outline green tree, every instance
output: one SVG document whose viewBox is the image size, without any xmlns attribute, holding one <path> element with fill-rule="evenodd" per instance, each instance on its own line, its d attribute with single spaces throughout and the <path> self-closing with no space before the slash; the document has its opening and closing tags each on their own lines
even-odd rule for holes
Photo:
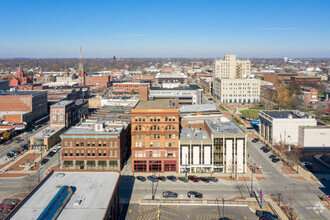
<svg viewBox="0 0 330 220">
<path fill-rule="evenodd" d="M 8 140 L 10 138 L 11 134 L 7 131 L 6 130 L 3 134 L 3 138 L 4 140 Z"/>
<path fill-rule="evenodd" d="M 131 94 L 135 94 L 135 90 L 133 88 L 131 91 Z"/>
</svg>

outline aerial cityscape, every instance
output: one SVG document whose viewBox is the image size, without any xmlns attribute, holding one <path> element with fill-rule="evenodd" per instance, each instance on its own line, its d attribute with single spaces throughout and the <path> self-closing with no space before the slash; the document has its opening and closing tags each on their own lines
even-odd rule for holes
<svg viewBox="0 0 330 220">
<path fill-rule="evenodd" d="M 325 0 L 275 1 L 242 0 L 232 1 L 217 0 L 199 1 L 131 1 L 25 1 L 14 0 L 1 2 L 0 69 L 0 219 L 31 220 L 61 219 L 162 220 L 326 220 L 330 219 L 330 40 L 330 2 Z"/>
</svg>

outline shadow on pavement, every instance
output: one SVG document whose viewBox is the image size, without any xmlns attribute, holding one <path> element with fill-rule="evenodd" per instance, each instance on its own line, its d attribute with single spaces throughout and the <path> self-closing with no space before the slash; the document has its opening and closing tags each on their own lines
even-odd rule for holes
<svg viewBox="0 0 330 220">
<path fill-rule="evenodd" d="M 120 186 L 119 184 L 120 192 L 120 207 L 121 205 L 120 219 L 125 219 L 127 214 L 129 203 L 131 198 L 135 180 L 135 178 L 134 176 L 122 175 L 120 181 Z"/>
</svg>

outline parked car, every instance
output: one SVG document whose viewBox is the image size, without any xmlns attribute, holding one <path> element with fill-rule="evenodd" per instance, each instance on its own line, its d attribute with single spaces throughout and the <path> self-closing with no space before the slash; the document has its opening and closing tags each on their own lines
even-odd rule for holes
<svg viewBox="0 0 330 220">
<path fill-rule="evenodd" d="M 50 158 L 51 157 L 55 155 L 56 153 L 52 151 L 48 153 L 47 156 L 48 157 Z"/>
<path fill-rule="evenodd" d="M 308 162 L 303 162 L 301 163 L 300 164 L 300 165 L 305 167 L 308 168 L 312 168 L 313 166 L 313 164 Z"/>
<path fill-rule="evenodd" d="M 270 150 L 266 148 L 266 149 L 263 150 L 264 153 L 266 153 L 270 152 Z"/>
<path fill-rule="evenodd" d="M 260 217 L 267 217 L 277 220 L 278 218 L 278 216 L 273 214 L 272 213 L 267 211 L 257 210 L 256 213 L 257 216 Z"/>
<path fill-rule="evenodd" d="M 142 182 L 145 182 L 146 180 L 146 178 L 142 176 L 137 176 L 136 179 Z"/>
<path fill-rule="evenodd" d="M 209 180 L 213 182 L 218 182 L 218 178 L 214 177 L 208 177 Z"/>
<path fill-rule="evenodd" d="M 266 149 L 268 149 L 264 146 L 263 146 L 259 149 L 262 150 L 262 151 Z"/>
<path fill-rule="evenodd" d="M 280 161 L 280 159 L 279 158 L 275 158 L 271 160 L 273 161 L 272 162 L 276 163 Z"/>
<path fill-rule="evenodd" d="M 271 159 L 277 158 L 276 157 L 276 155 L 273 154 L 268 157 Z"/>
<path fill-rule="evenodd" d="M 42 165 L 46 164 L 49 160 L 50 159 L 45 159 L 47 158 L 43 159 L 40 163 Z"/>
<path fill-rule="evenodd" d="M 157 180 L 166 181 L 166 177 L 162 176 L 156 177 L 159 179 Z"/>
<path fill-rule="evenodd" d="M 180 177 L 177 179 L 183 182 L 188 182 L 189 180 L 189 179 L 184 177 Z"/>
<path fill-rule="evenodd" d="M 200 177 L 199 179 L 198 177 L 193 175 L 189 175 L 188 178 L 190 180 L 194 182 L 199 182 L 200 181 Z"/>
<path fill-rule="evenodd" d="M 163 197 L 166 198 L 177 198 L 178 196 L 178 194 L 174 192 L 169 191 L 165 191 L 164 193 L 163 191 Z"/>
<path fill-rule="evenodd" d="M 251 141 L 254 143 L 258 142 L 260 140 L 257 138 L 255 138 Z"/>
<path fill-rule="evenodd" d="M 146 178 L 150 181 L 154 182 L 158 182 L 160 180 L 155 176 L 149 176 Z"/>
<path fill-rule="evenodd" d="M 14 209 L 16 205 L 11 203 L 6 203 L 2 202 L 0 205 L 0 209 L 4 209 L 2 210 L 7 209 L 11 210 Z"/>
<path fill-rule="evenodd" d="M 201 177 L 200 180 L 207 183 L 210 182 L 209 178 L 205 177 Z"/>
<path fill-rule="evenodd" d="M 15 139 L 15 143 L 19 143 L 20 141 L 18 138 L 16 141 Z"/>
<path fill-rule="evenodd" d="M 12 154 L 15 156 L 19 155 L 21 152 L 16 150 L 12 150 Z"/>
<path fill-rule="evenodd" d="M 15 205 L 15 206 L 21 201 L 19 199 L 13 198 L 7 198 L 3 200 L 2 203 L 11 203 Z"/>
<path fill-rule="evenodd" d="M 174 176 L 167 176 L 167 179 L 173 182 L 177 180 L 178 179 Z"/>
<path fill-rule="evenodd" d="M 21 147 L 22 151 L 28 150 L 29 148 L 28 144 L 26 144 Z"/>
<path fill-rule="evenodd" d="M 15 157 L 14 156 L 14 154 L 12 153 L 8 153 L 5 155 L 9 158 Z"/>
<path fill-rule="evenodd" d="M 196 198 L 203 198 L 203 194 L 195 191 L 189 191 L 187 194 L 187 195 L 190 199 L 192 195 L 193 196 Z"/>
</svg>

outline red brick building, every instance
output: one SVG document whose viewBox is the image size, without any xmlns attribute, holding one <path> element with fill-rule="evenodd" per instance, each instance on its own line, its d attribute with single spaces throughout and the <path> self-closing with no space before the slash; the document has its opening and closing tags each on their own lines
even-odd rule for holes
<svg viewBox="0 0 330 220">
<path fill-rule="evenodd" d="M 156 99 L 158 100 L 146 101 L 140 101 L 135 108 L 131 110 L 131 128 L 132 172 L 148 172 L 152 173 L 157 172 L 179 172 L 179 110 L 175 104 L 168 99 Z"/>
<path fill-rule="evenodd" d="M 138 83 L 130 82 L 127 82 L 123 83 L 113 83 L 112 89 L 113 93 L 118 95 L 123 94 L 132 94 L 139 93 L 140 88 L 145 87 L 149 90 L 148 91 L 150 90 L 150 83 Z M 132 93 L 133 92 L 135 93 Z"/>
<path fill-rule="evenodd" d="M 91 86 L 95 88 L 107 88 L 109 87 L 111 82 L 111 78 L 110 75 L 86 75 L 85 78 L 85 85 L 87 85 Z"/>
<path fill-rule="evenodd" d="M 314 103 L 318 102 L 318 90 L 314 88 L 303 88 L 302 90 L 305 103 Z"/>
<path fill-rule="evenodd" d="M 17 68 L 17 71 L 14 78 L 11 80 L 9 86 L 12 87 L 17 87 L 22 84 L 26 84 L 33 83 L 33 77 L 29 76 L 26 77 L 22 69 L 22 68 L 18 67 L 20 68 Z"/>
<path fill-rule="evenodd" d="M 62 169 L 104 170 L 120 171 L 125 157 L 124 152 L 126 146 L 125 131 L 123 124 L 115 124 L 103 121 L 96 121 L 92 122 L 86 122 L 82 123 L 78 126 L 70 127 L 65 133 L 61 135 L 62 152 L 62 160 L 61 165 Z"/>
</svg>

